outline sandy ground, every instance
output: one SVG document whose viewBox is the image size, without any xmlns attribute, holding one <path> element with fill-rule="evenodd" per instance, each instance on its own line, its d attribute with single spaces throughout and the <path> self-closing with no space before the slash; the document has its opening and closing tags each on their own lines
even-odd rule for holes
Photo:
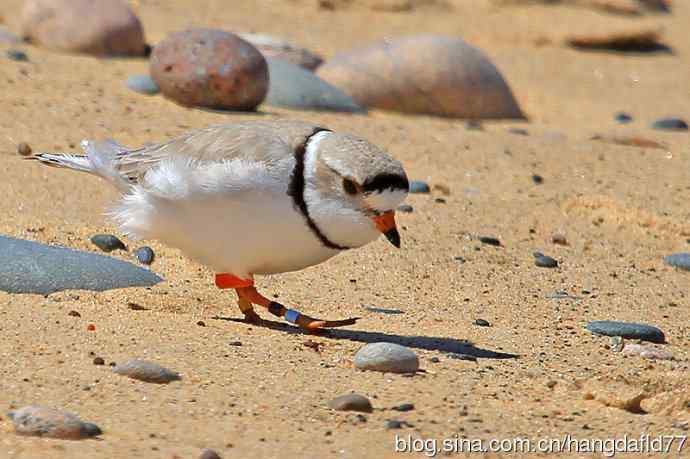
<svg viewBox="0 0 690 459">
<path fill-rule="evenodd" d="M 502 71 L 531 121 L 526 123 L 490 122 L 483 131 L 467 130 L 463 121 L 372 112 L 368 117 L 265 109 L 262 115 L 218 114 L 181 108 L 160 97 L 139 96 L 123 86 L 126 75 L 146 72 L 146 60 L 104 60 L 63 55 L 28 47 L 29 64 L 4 60 L 0 68 L 0 192 L 0 233 L 94 251 L 87 237 L 98 232 L 115 232 L 102 213 L 117 195 L 99 179 L 19 161 L 15 144 L 26 140 L 36 151 L 72 149 L 83 138 L 113 137 L 130 146 L 161 140 L 190 128 L 254 117 L 287 117 L 311 120 L 367 137 L 401 159 L 411 177 L 450 187 L 451 194 L 410 195 L 415 213 L 399 215 L 404 248 L 396 252 L 384 239 L 301 272 L 261 278 L 259 288 L 310 314 L 335 318 L 361 314 L 360 323 L 326 337 L 308 336 L 284 326 L 262 328 L 224 319 L 240 317 L 232 294 L 215 289 L 210 271 L 185 259 L 178 251 L 150 242 L 159 257 L 152 268 L 167 279 L 157 287 L 100 293 L 68 292 L 48 296 L 0 295 L 0 458 L 194 458 L 207 446 L 227 458 L 395 458 L 395 435 L 441 440 L 462 435 L 472 439 L 551 438 L 570 434 L 577 439 L 686 434 L 690 336 L 688 275 L 663 265 L 663 255 L 688 250 L 689 134 L 650 130 L 650 121 L 668 114 L 690 119 L 690 42 L 687 38 L 690 4 L 677 0 L 674 15 L 629 19 L 562 7 L 497 8 L 486 0 L 456 1 L 453 13 L 320 12 L 311 1 L 141 1 L 135 4 L 152 43 L 174 30 L 199 25 L 264 32 L 288 38 L 326 55 L 378 38 L 425 31 L 458 35 L 482 48 Z M 103 427 L 102 439 L 78 442 L 17 437 L 5 412 L 32 402 L 61 407 Z M 567 33 L 661 24 L 676 54 L 628 55 L 574 51 L 558 44 Z M 592 336 L 583 325 L 599 318 L 656 324 L 666 332 L 675 360 L 654 362 L 610 352 L 607 339 Z M 354 370 L 351 360 L 364 342 L 400 342 L 417 351 L 424 371 L 412 377 Z M 579 382 L 600 377 L 650 391 L 652 405 L 669 404 L 648 414 L 634 414 L 585 399 Z M 184 374 L 184 381 L 163 386 L 131 381 L 91 363 L 95 355 L 116 363 L 135 357 L 149 358 Z M 369 396 L 377 410 L 362 420 L 354 414 L 330 412 L 325 402 L 351 390 Z M 590 141 L 592 134 L 627 132 L 668 144 L 668 149 L 643 149 Z M 531 253 L 538 249 L 561 261 L 556 270 L 536 268 Z M 15 26 L 21 1 L 3 0 L 0 12 L 8 25 Z M 445 352 L 458 347 L 481 358 L 476 362 L 449 359 Z M 635 122 L 622 128 L 612 118 L 619 109 L 633 114 Z M 369 312 L 364 305 L 404 310 L 399 316 Z M 478 235 L 498 236 L 504 247 L 480 245 Z M 412 427 L 387 431 L 386 419 L 406 420 Z M 403 414 L 389 409 L 407 401 L 416 407 Z M 569 246 L 551 244 L 553 233 L 565 234 Z M 560 289 L 580 299 L 548 299 Z M 324 344 L 320 354 L 303 344 L 311 340 Z M 526 128 L 529 137 L 508 133 L 510 127 Z M 491 321 L 491 328 L 472 325 L 476 317 Z M 496 359 L 493 353 L 515 354 L 520 358 Z M 545 177 L 542 186 L 531 182 L 534 173 Z M 534 41 L 545 37 L 553 44 L 538 47 Z M 147 310 L 129 309 L 131 301 Z M 487 457 L 525 456 L 493 453 Z M 570 452 L 564 457 L 591 457 Z"/>
</svg>

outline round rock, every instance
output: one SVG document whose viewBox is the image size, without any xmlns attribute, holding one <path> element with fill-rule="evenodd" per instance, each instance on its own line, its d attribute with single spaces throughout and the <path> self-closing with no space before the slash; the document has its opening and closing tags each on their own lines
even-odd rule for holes
<svg viewBox="0 0 690 459">
<path fill-rule="evenodd" d="M 150 61 L 150 74 L 165 96 L 182 105 L 232 110 L 253 110 L 265 99 L 269 86 L 269 76 L 267 63 L 262 54 L 252 45 L 234 34 L 220 30 L 199 28 L 173 33 L 153 48 Z"/>
<path fill-rule="evenodd" d="M 335 56 L 320 66 L 317 72 L 323 79 L 340 88 L 362 106 L 404 112 L 473 119 L 524 119 L 524 116 L 504 78 L 483 52 L 459 38 L 434 35 L 416 35 L 392 40 L 385 40 Z"/>
<path fill-rule="evenodd" d="M 75 415 L 71 413 L 51 408 L 29 405 L 9 413 L 9 417 L 12 419 L 16 433 L 23 435 L 44 437 L 75 440 L 88 438 L 100 435 L 102 432 L 98 426 L 92 423 L 84 422 Z"/>
<path fill-rule="evenodd" d="M 116 365 L 112 370 L 117 374 L 127 376 L 133 379 L 141 380 L 141 381 L 161 384 L 165 384 L 173 381 L 177 381 L 182 379 L 180 375 L 173 371 L 152 362 L 138 359 L 133 359 L 121 364 Z"/>
<path fill-rule="evenodd" d="M 355 411 L 367 413 L 372 413 L 373 408 L 369 400 L 365 396 L 355 393 L 351 393 L 337 397 L 327 403 L 329 407 L 337 411 Z"/>
<path fill-rule="evenodd" d="M 39 45 L 52 49 L 69 52 L 83 53 L 100 56 L 144 55 L 146 51 L 143 29 L 139 20 L 125 1 L 119 0 L 25 0 L 22 12 L 22 27 L 24 38 Z"/>
<path fill-rule="evenodd" d="M 151 265 L 155 258 L 155 253 L 151 248 L 147 246 L 143 246 L 135 251 L 134 254 L 139 262 L 146 265 Z"/>
<path fill-rule="evenodd" d="M 690 271 L 690 253 L 677 253 L 665 257 L 664 262 L 669 265 L 677 268 Z"/>
<path fill-rule="evenodd" d="M 664 333 L 656 327 L 643 324 L 603 320 L 589 322 L 586 327 L 591 332 L 599 335 L 612 336 L 620 336 L 627 339 L 638 339 L 656 343 L 665 343 L 665 338 Z"/>
<path fill-rule="evenodd" d="M 323 60 L 320 56 L 304 48 L 299 47 L 287 42 L 282 39 L 268 35 L 251 33 L 237 33 L 239 37 L 250 43 L 260 51 L 266 58 L 279 59 L 312 71 L 322 64 Z"/>
<path fill-rule="evenodd" d="M 419 360 L 415 353 L 403 346 L 393 343 L 379 342 L 368 344 L 361 348 L 356 354 L 354 358 L 354 364 L 356 368 L 363 370 L 368 370 L 397 373 L 415 373 L 419 368 Z"/>
</svg>

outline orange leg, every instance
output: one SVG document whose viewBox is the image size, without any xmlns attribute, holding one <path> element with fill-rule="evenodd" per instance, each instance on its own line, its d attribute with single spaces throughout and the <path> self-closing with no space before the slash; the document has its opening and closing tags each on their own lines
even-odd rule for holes
<svg viewBox="0 0 690 459">
<path fill-rule="evenodd" d="M 271 313 L 305 329 L 312 330 L 323 328 L 339 327 L 354 324 L 358 318 L 354 318 L 332 321 L 316 319 L 303 314 L 295 310 L 289 309 L 279 303 L 269 300 L 258 292 L 253 284 L 253 279 L 242 279 L 230 274 L 216 274 L 216 284 L 220 289 L 229 288 L 235 288 L 239 298 L 238 304 L 246 319 L 252 322 L 260 322 L 260 318 L 253 310 L 252 304 L 263 306 Z"/>
</svg>

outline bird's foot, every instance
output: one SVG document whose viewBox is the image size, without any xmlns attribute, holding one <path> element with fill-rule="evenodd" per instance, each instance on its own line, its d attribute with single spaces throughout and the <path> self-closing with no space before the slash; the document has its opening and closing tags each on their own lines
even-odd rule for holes
<svg viewBox="0 0 690 459">
<path fill-rule="evenodd" d="M 300 313 L 298 313 L 299 315 L 294 323 L 305 330 L 318 330 L 326 328 L 336 328 L 355 324 L 359 317 L 337 320 L 325 320 L 313 318 Z"/>
<path fill-rule="evenodd" d="M 244 317 L 245 322 L 258 325 L 262 323 L 263 323 L 263 319 L 252 309 L 253 310 L 243 311 Z"/>
</svg>

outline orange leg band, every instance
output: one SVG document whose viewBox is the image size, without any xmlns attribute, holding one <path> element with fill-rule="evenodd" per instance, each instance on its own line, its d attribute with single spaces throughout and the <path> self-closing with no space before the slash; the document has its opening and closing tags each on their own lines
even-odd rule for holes
<svg viewBox="0 0 690 459">
<path fill-rule="evenodd" d="M 218 288 L 222 289 L 226 289 L 233 288 L 233 289 L 250 287 L 254 285 L 254 282 L 252 278 L 248 279 L 242 279 L 238 277 L 228 273 L 220 273 L 215 275 L 215 283 Z"/>
</svg>

